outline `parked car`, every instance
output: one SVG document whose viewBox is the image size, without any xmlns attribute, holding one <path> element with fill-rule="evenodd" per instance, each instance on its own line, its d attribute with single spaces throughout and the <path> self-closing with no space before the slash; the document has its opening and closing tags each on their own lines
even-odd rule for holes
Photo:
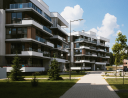
<svg viewBox="0 0 128 98">
<path fill-rule="evenodd" d="M 123 69 L 117 69 L 117 72 L 123 72 Z"/>
</svg>

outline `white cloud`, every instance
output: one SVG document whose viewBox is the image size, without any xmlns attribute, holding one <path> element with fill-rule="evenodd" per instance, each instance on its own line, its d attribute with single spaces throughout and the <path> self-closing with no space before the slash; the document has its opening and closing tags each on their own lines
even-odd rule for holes
<svg viewBox="0 0 128 98">
<path fill-rule="evenodd" d="M 81 9 L 80 5 L 75 5 L 77 6 L 71 7 L 69 6 L 65 7 L 63 12 L 61 12 L 61 16 L 66 19 L 66 20 L 69 24 L 71 19 L 72 20 L 82 19 L 82 17 L 84 12 L 82 8 Z M 85 20 L 81 20 L 83 21 L 77 21 L 70 23 L 72 24 L 71 27 L 72 25 L 72 30 L 77 28 L 82 27 L 84 26 Z"/>
<path fill-rule="evenodd" d="M 97 35 L 108 38 L 110 37 L 110 35 L 114 34 L 114 30 L 115 28 L 119 28 L 119 25 L 117 23 L 117 19 L 114 15 L 110 15 L 108 12 L 106 15 L 105 13 L 105 16 L 102 22 L 102 26 L 101 27 L 97 27 L 97 29 L 93 28 L 91 30 L 97 31 L 97 33 L 96 31 Z"/>
<path fill-rule="evenodd" d="M 122 28 L 124 25 L 125 24 L 122 24 Z"/>
<path fill-rule="evenodd" d="M 113 36 L 117 36 L 118 33 L 122 31 L 120 30 L 118 30 L 115 35 L 114 33 Z"/>
</svg>

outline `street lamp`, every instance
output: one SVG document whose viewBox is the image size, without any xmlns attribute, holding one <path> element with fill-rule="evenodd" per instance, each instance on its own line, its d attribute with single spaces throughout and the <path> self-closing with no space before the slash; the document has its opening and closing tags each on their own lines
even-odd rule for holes
<svg viewBox="0 0 128 98">
<path fill-rule="evenodd" d="M 76 20 L 70 20 L 70 58 L 69 71 L 69 78 L 71 81 L 71 22 L 78 21 L 82 21 L 84 19 L 80 19 Z"/>
</svg>

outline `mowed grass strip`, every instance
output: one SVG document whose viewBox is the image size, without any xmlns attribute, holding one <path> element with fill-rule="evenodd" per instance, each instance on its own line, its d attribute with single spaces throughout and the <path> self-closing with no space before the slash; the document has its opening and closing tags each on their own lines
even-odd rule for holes
<svg viewBox="0 0 128 98">
<path fill-rule="evenodd" d="M 73 73 L 72 72 L 71 77 L 81 77 L 87 74 L 85 73 Z M 49 76 L 47 75 L 37 75 L 36 78 L 49 78 Z M 60 77 L 69 77 L 69 74 L 63 74 L 65 75 L 60 75 Z M 31 76 L 23 76 L 26 78 L 33 78 L 32 74 Z"/>
<path fill-rule="evenodd" d="M 106 79 L 106 80 L 111 87 L 115 90 L 123 90 L 128 89 L 128 79 L 126 77 L 124 80 L 124 86 L 123 83 L 123 79 L 121 78 L 117 78 L 117 81 L 116 78 L 110 78 Z M 118 94 L 120 98 L 128 98 L 128 93 L 126 92 L 118 92 L 120 93 L 116 93 Z"/>
<path fill-rule="evenodd" d="M 21 81 L 9 82 L 8 84 L 7 80 L 0 80 L 0 98 L 58 98 L 62 95 L 70 88 L 79 80 L 75 79 L 70 80 L 72 81 L 66 79 L 62 80 L 55 81 L 45 80 L 39 80 L 38 86 L 36 87 L 32 87 L 31 84 L 31 80 Z"/>
</svg>

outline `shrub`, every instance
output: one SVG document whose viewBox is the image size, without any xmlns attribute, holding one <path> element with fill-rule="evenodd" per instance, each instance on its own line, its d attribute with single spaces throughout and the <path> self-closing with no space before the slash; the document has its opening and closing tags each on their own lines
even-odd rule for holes
<svg viewBox="0 0 128 98">
<path fill-rule="evenodd" d="M 105 72 L 105 75 L 107 75 L 107 72 Z"/>
<path fill-rule="evenodd" d="M 121 71 L 119 75 L 120 75 L 120 78 L 122 76 Z"/>
<path fill-rule="evenodd" d="M 24 80 L 24 77 L 22 77 L 22 73 L 20 69 L 23 67 L 20 65 L 19 66 L 19 61 L 20 59 L 16 53 L 16 57 L 15 55 L 13 62 L 12 60 L 13 63 L 12 68 L 14 69 L 11 70 L 10 77 L 12 81 L 19 81 Z"/>
<path fill-rule="evenodd" d="M 59 67 L 58 69 L 59 66 L 57 60 L 56 61 L 55 56 L 54 54 L 54 58 L 52 62 L 51 63 L 50 67 L 51 67 L 48 71 L 49 79 L 52 80 L 62 80 L 62 77 L 58 77 L 60 76 L 59 73 Z"/>
<path fill-rule="evenodd" d="M 36 74 L 32 74 L 34 75 L 34 79 L 31 81 L 31 85 L 34 87 L 38 86 L 38 80 L 36 78 Z"/>
</svg>

